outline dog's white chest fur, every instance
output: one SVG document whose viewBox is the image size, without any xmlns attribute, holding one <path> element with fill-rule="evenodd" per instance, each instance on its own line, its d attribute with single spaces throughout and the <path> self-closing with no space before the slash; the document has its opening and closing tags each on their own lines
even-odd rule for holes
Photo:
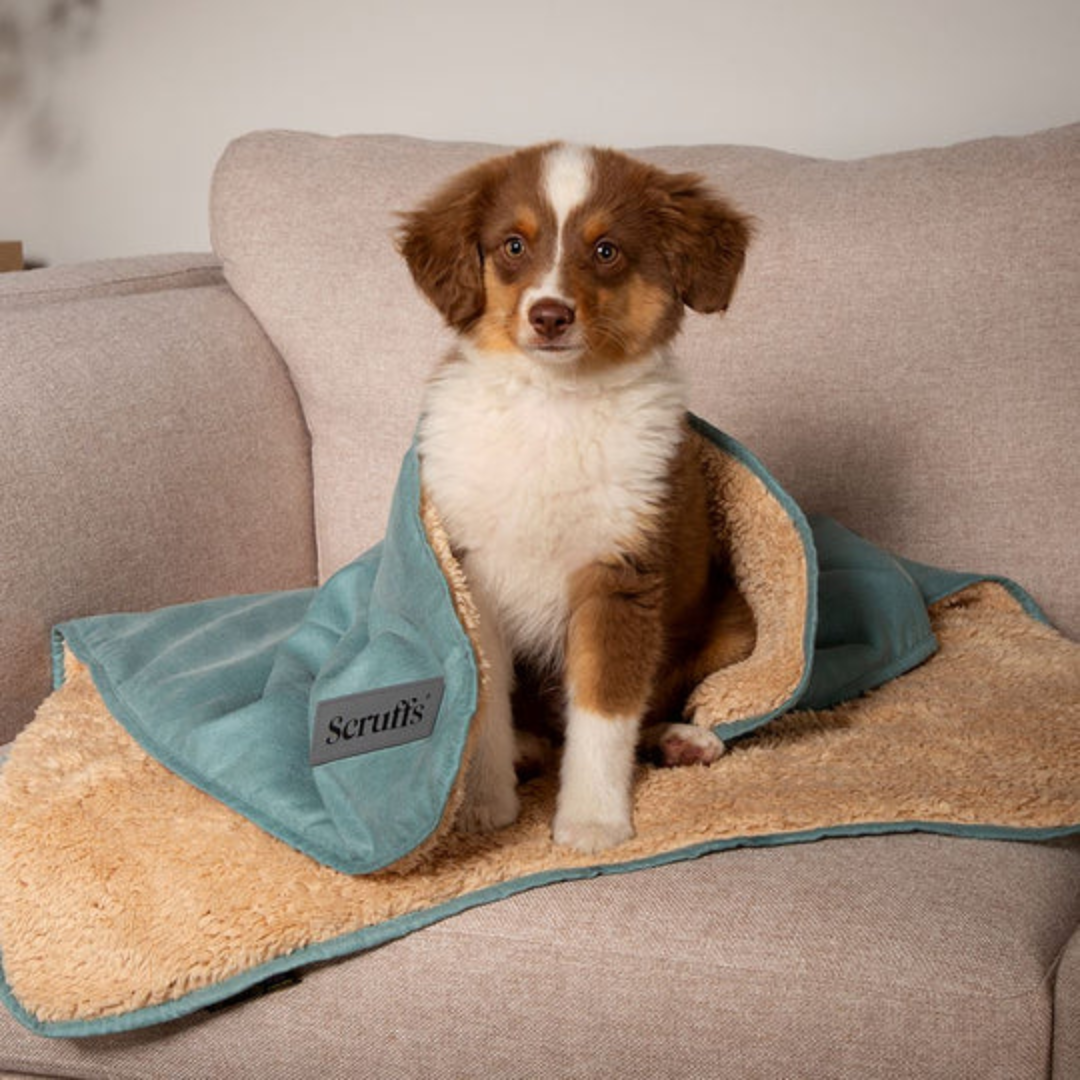
<svg viewBox="0 0 1080 1080">
<path fill-rule="evenodd" d="M 537 370 L 530 360 L 474 355 L 446 366 L 429 385 L 419 434 L 423 482 L 440 513 L 454 546 L 466 551 L 466 572 L 498 614 L 501 629 L 515 653 L 558 661 L 564 640 L 570 576 L 586 563 L 618 551 L 634 538 L 645 514 L 663 499 L 684 416 L 680 385 L 665 358 L 656 356 L 604 379 L 591 378 L 578 383 Z"/>
</svg>

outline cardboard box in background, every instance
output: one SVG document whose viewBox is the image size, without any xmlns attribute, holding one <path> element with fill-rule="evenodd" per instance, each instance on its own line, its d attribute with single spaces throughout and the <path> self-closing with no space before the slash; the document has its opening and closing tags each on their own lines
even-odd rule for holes
<svg viewBox="0 0 1080 1080">
<path fill-rule="evenodd" d="M 0 241 L 0 272 L 23 270 L 23 247 L 21 241 Z"/>
</svg>

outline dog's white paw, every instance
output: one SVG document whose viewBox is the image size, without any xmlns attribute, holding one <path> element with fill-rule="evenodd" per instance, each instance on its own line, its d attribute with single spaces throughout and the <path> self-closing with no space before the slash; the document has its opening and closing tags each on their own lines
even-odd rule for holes
<svg viewBox="0 0 1080 1080">
<path fill-rule="evenodd" d="M 516 789 L 504 787 L 490 790 L 480 795 L 467 792 L 456 820 L 457 827 L 462 831 L 472 833 L 483 833 L 497 830 L 512 824 L 516 821 L 520 811 L 520 801 Z"/>
<path fill-rule="evenodd" d="M 579 820 L 557 814 L 553 826 L 553 835 L 556 843 L 586 854 L 598 853 L 631 839 L 635 833 L 630 819 L 613 821 Z"/>
<path fill-rule="evenodd" d="M 676 767 L 696 764 L 711 765 L 725 753 L 725 743 L 709 729 L 685 723 L 672 723 L 663 725 L 650 734 L 649 742 L 660 764 L 667 767 Z"/>
</svg>

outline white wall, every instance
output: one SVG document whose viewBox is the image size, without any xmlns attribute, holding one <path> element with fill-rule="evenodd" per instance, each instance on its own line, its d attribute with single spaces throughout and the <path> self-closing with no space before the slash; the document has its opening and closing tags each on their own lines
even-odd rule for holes
<svg viewBox="0 0 1080 1080">
<path fill-rule="evenodd" d="M 85 25 L 59 45 L 40 32 L 18 95 L 5 94 L 3 45 L 0 41 L 0 238 L 22 238 L 30 255 L 53 263 L 154 251 L 207 249 L 206 198 L 213 165 L 229 138 L 257 127 L 286 127 L 336 133 L 367 131 L 520 143 L 556 136 L 630 146 L 662 142 L 732 141 L 840 158 L 1034 129 L 1080 120 L 1080 2 L 1074 0 L 471 0 L 99 0 L 78 9 Z M 52 0 L 0 0 L 0 14 L 38 24 Z"/>
</svg>

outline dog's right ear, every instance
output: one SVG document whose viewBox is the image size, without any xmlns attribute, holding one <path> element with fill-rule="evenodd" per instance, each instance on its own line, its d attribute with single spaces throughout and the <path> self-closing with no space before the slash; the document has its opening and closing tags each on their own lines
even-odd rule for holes
<svg viewBox="0 0 1080 1080">
<path fill-rule="evenodd" d="M 697 312 L 710 313 L 727 310 L 744 264 L 746 252 L 753 230 L 752 221 L 735 210 L 723 199 L 709 191 L 702 179 L 694 174 L 664 175 L 663 180 L 668 196 L 668 230 L 669 254 L 676 286 L 684 303 Z"/>
<path fill-rule="evenodd" d="M 474 167 L 454 178 L 418 208 L 402 214 L 402 224 L 397 235 L 397 248 L 405 259 L 416 284 L 442 314 L 449 325 L 458 332 L 467 331 L 484 312 L 485 297 L 480 230 L 482 219 L 497 172 L 498 161 L 489 161 Z"/>
</svg>

